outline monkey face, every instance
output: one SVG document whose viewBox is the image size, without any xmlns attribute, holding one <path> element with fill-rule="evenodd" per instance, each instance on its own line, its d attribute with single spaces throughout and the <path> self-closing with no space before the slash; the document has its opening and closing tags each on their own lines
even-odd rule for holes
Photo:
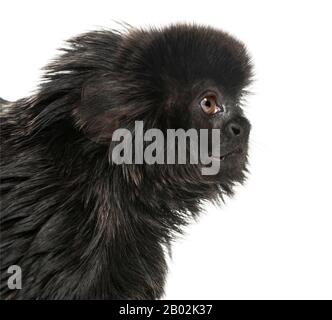
<svg viewBox="0 0 332 320">
<path fill-rule="evenodd" d="M 203 141 L 200 135 L 199 139 L 203 144 L 207 144 L 207 148 L 200 149 L 202 145 L 199 141 L 199 154 L 205 156 L 202 153 L 206 152 L 212 161 L 217 162 L 220 169 L 218 173 L 214 178 L 217 181 L 224 179 L 228 179 L 232 181 L 242 181 L 243 177 L 243 171 L 245 171 L 247 160 L 248 143 L 250 130 L 250 124 L 243 112 L 236 99 L 227 93 L 223 86 L 211 81 L 207 81 L 193 85 L 188 91 L 177 96 L 176 101 L 170 105 L 167 110 L 167 117 L 168 121 L 167 128 L 182 128 L 188 130 L 195 129 L 199 133 L 203 130 L 207 131 L 207 139 Z M 213 138 L 213 131 L 217 131 L 220 140 L 215 141 Z M 218 152 L 214 153 L 216 149 L 215 144 L 219 144 Z M 190 147 L 188 141 L 188 148 Z"/>
<path fill-rule="evenodd" d="M 220 162 L 221 171 L 236 169 L 241 171 L 245 168 L 248 146 L 248 141 L 250 130 L 250 124 L 243 114 L 242 110 L 231 97 L 228 97 L 223 89 L 215 85 L 196 86 L 195 91 L 201 93 L 197 95 L 189 106 L 191 122 L 189 126 L 198 129 L 207 129 L 209 133 L 208 138 L 208 150 L 209 156 L 212 156 L 213 160 Z M 218 129 L 220 133 L 220 145 L 218 150 L 219 154 L 213 155 L 214 146 L 214 142 L 210 134 L 213 129 Z"/>
</svg>

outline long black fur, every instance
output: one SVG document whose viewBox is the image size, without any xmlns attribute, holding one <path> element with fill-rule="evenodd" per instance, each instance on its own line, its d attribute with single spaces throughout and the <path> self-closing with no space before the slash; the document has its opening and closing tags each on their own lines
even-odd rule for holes
<svg viewBox="0 0 332 320">
<path fill-rule="evenodd" d="M 251 65 L 244 45 L 226 33 L 207 27 L 192 25 L 173 25 L 163 29 L 90 32 L 69 40 L 61 55 L 47 66 L 44 77 L 36 93 L 29 97 L 13 102 L 0 101 L 1 109 L 1 287 L 0 291 L 2 299 L 153 299 L 162 297 L 166 273 L 165 250 L 184 225 L 197 216 L 205 200 L 215 201 L 233 193 L 233 184 L 244 181 L 249 125 L 240 107 L 241 101 L 251 77 Z M 133 130 L 134 120 L 144 120 L 144 128 L 219 128 L 223 129 L 222 151 L 241 145 L 242 153 L 234 159 L 224 163 L 218 176 L 203 176 L 198 165 L 115 165 L 110 161 L 111 137 L 114 130 L 121 127 Z M 210 86 L 219 88 L 225 95 L 230 112 L 226 118 L 218 117 L 207 119 L 191 103 L 202 90 Z M 10 290 L 7 285 L 8 269 L 12 264 L 22 267 L 22 290 Z M 245 132 L 239 140 L 233 139 L 226 130 L 228 122 L 237 122 Z"/>
</svg>

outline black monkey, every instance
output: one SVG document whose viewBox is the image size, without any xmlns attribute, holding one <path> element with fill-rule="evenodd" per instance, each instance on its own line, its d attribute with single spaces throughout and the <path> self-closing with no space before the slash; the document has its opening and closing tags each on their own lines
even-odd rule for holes
<svg viewBox="0 0 332 320">
<path fill-rule="evenodd" d="M 162 297 L 166 273 L 165 252 L 171 241 L 191 219 L 199 214 L 202 200 L 218 201 L 225 195 L 232 195 L 234 184 L 243 182 L 245 178 L 250 125 L 241 108 L 241 101 L 252 78 L 252 66 L 244 45 L 226 33 L 209 27 L 181 24 L 159 29 L 129 29 L 124 32 L 110 31 L 90 32 L 69 40 L 61 55 L 47 66 L 44 77 L 36 93 L 29 97 L 13 102 L 1 101 L 1 184 L 1 299 L 153 299 Z M 221 143 L 220 172 L 215 175 L 202 176 L 200 165 L 187 164 L 183 165 L 113 164 L 109 156 L 112 134 L 117 127 L 132 130 L 135 120 L 142 120 L 145 128 L 221 129 Z M 8 269 L 13 264 L 22 268 L 22 290 L 11 290 L 7 285 Z"/>
</svg>

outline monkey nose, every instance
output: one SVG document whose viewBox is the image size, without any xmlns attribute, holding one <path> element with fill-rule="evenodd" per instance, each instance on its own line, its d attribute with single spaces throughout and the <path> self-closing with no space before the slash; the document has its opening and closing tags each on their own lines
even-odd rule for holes
<svg viewBox="0 0 332 320">
<path fill-rule="evenodd" d="M 227 124 L 225 129 L 226 133 L 229 137 L 230 138 L 235 139 L 244 138 L 248 137 L 250 130 L 250 124 L 248 120 L 246 118 L 242 117 L 238 117 L 237 119 L 232 120 Z"/>
</svg>

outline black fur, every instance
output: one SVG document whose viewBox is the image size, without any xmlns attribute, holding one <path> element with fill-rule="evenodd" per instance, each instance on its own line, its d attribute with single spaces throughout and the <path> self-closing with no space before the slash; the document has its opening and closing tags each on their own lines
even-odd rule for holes
<svg viewBox="0 0 332 320">
<path fill-rule="evenodd" d="M 0 101 L 2 107 L 1 118 L 1 297 L 5 299 L 153 299 L 162 297 L 166 273 L 165 250 L 182 227 L 198 215 L 204 200 L 217 201 L 225 195 L 231 195 L 234 184 L 244 180 L 249 126 L 240 107 L 241 99 L 251 78 L 251 64 L 243 44 L 223 32 L 207 27 L 191 25 L 175 25 L 162 29 L 90 32 L 71 39 L 61 55 L 47 66 L 44 78 L 35 95 L 11 103 Z M 223 162 L 220 174 L 212 176 L 202 176 L 198 165 L 115 165 L 109 160 L 110 140 L 114 129 L 121 127 L 133 129 L 134 120 L 143 120 L 145 128 L 221 128 L 223 132 L 221 148 L 225 153 L 240 147 L 240 152 Z M 228 115 L 207 118 L 196 105 L 197 96 L 210 87 L 222 92 L 229 111 Z M 7 286 L 9 265 L 19 265 L 22 269 L 22 290 L 10 290 Z M 229 123 L 237 123 L 244 133 L 234 138 L 229 132 Z"/>
</svg>

